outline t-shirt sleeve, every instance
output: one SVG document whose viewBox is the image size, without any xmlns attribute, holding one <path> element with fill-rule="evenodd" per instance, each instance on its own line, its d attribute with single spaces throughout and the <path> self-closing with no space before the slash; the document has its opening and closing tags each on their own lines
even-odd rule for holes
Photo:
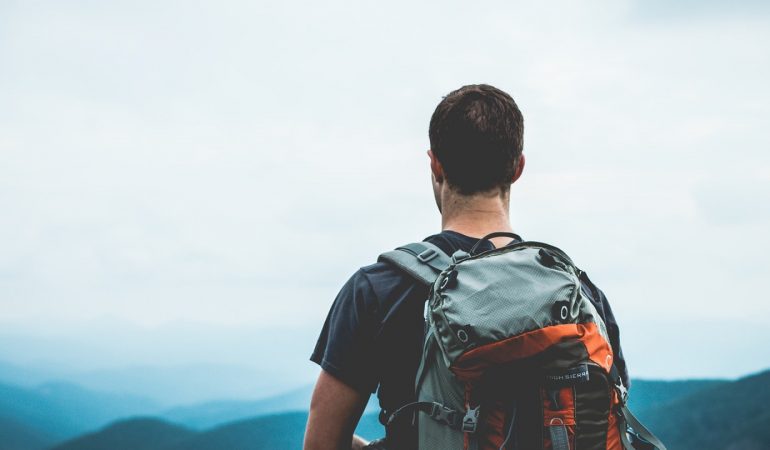
<svg viewBox="0 0 770 450">
<path fill-rule="evenodd" d="M 630 388 L 630 380 L 626 361 L 622 351 L 619 334 L 620 334 L 619 327 L 607 298 L 601 290 L 593 284 L 586 274 L 582 272 L 581 279 L 583 291 L 588 294 L 590 299 L 605 322 L 615 360 L 615 365 L 625 386 Z"/>
<path fill-rule="evenodd" d="M 340 291 L 331 307 L 310 359 L 327 372 L 357 390 L 368 395 L 376 390 L 378 383 L 376 357 L 374 346 L 374 337 L 377 330 L 375 317 L 378 301 L 365 273 L 359 269 L 347 282 Z"/>
</svg>

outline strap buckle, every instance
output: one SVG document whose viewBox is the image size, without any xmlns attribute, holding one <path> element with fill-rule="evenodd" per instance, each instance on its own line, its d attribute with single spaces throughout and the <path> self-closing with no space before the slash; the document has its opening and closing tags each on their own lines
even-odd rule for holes
<svg viewBox="0 0 770 450">
<path fill-rule="evenodd" d="M 458 415 L 456 411 L 443 405 L 439 403 L 434 402 L 430 415 L 434 420 L 444 423 L 452 427 L 458 427 L 459 423 L 459 419 Z"/>
<path fill-rule="evenodd" d="M 622 381 L 618 380 L 618 382 L 615 386 L 616 389 L 618 393 L 621 404 L 621 406 L 626 405 L 626 404 L 628 397 L 628 392 L 627 388 L 623 385 Z"/>
<path fill-rule="evenodd" d="M 466 433 L 474 433 L 478 426 L 479 410 L 480 406 L 473 408 L 468 408 L 463 418 L 462 425 L 462 431 Z"/>
<path fill-rule="evenodd" d="M 428 248 L 416 256 L 419 261 L 423 263 L 426 263 L 431 260 L 438 256 L 438 252 L 431 248 Z"/>
</svg>

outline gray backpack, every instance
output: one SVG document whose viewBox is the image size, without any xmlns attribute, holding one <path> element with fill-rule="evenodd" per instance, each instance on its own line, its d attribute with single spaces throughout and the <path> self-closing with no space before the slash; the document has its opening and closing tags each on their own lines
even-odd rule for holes
<svg viewBox="0 0 770 450">
<path fill-rule="evenodd" d="M 389 413 L 388 426 L 398 420 L 417 421 L 420 450 L 595 450 L 665 449 L 664 445 L 639 423 L 625 406 L 627 394 L 613 362 L 613 353 L 605 325 L 595 307 L 581 292 L 580 271 L 565 253 L 553 246 L 536 242 L 520 242 L 476 254 L 479 243 L 494 237 L 515 235 L 508 233 L 492 233 L 479 241 L 469 253 L 459 251 L 450 257 L 428 242 L 409 244 L 379 256 L 431 287 L 426 309 L 427 328 L 420 366 L 415 383 L 417 401 Z"/>
</svg>

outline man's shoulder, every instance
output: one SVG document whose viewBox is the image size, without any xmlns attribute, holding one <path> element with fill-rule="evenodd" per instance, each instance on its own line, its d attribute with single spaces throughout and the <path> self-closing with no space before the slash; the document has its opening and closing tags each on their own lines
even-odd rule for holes
<svg viewBox="0 0 770 450">
<path fill-rule="evenodd" d="M 380 302 L 389 303 L 411 292 L 415 289 L 422 289 L 423 287 L 421 283 L 402 269 L 392 263 L 385 260 L 379 260 L 368 265 L 360 267 L 351 277 L 351 281 L 356 285 L 360 285 L 371 292 Z M 405 242 L 405 244 L 417 242 L 430 242 L 438 246 L 444 251 L 448 251 L 440 244 L 436 242 L 440 240 L 440 235 L 432 235 L 421 241 L 417 240 Z"/>
<path fill-rule="evenodd" d="M 363 282 L 367 283 L 371 289 L 378 297 L 383 298 L 387 297 L 392 294 L 394 290 L 404 290 L 417 283 L 417 281 L 400 269 L 387 261 L 379 261 L 359 268 L 354 276 Z"/>
<path fill-rule="evenodd" d="M 384 260 L 378 260 L 377 262 L 361 267 L 352 275 L 350 282 L 350 287 L 360 292 L 368 293 L 372 296 L 383 306 L 399 304 L 405 298 L 409 298 L 412 293 L 424 297 L 424 291 L 429 289 L 419 281 L 394 264 Z M 478 240 L 452 231 L 443 231 L 436 234 L 430 235 L 421 240 L 405 241 L 402 245 L 419 242 L 428 242 L 435 245 L 449 255 L 460 249 L 467 251 Z M 380 253 L 386 253 L 390 249 Z"/>
<path fill-rule="evenodd" d="M 399 271 L 396 267 L 389 263 L 385 261 L 378 261 L 373 263 L 359 268 L 356 273 L 360 276 L 370 278 L 368 277 L 391 276 L 398 275 Z"/>
</svg>

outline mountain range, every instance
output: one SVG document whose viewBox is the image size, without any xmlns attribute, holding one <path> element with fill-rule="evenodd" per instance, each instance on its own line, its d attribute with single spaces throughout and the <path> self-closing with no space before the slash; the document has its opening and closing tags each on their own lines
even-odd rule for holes
<svg viewBox="0 0 770 450">
<path fill-rule="evenodd" d="M 184 450 L 251 450 L 300 448 L 306 420 L 310 388 L 306 387 L 262 400 L 244 402 L 234 401 L 211 402 L 163 410 L 148 399 L 92 392 L 67 384 L 47 384 L 33 389 L 0 384 L 0 450 Z M 766 406 L 770 403 L 770 370 L 736 380 L 634 381 L 631 390 L 631 408 L 672 450 L 765 450 L 770 448 L 770 412 Z M 361 420 L 357 433 L 369 439 L 381 436 L 383 431 L 375 413 L 369 411 Z"/>
<path fill-rule="evenodd" d="M 743 378 L 735 382 L 707 385 L 700 389 L 651 409 L 640 411 L 640 416 L 649 428 L 655 431 L 664 442 L 671 442 L 670 449 L 729 450 L 766 450 L 770 448 L 770 370 Z"/>
<path fill-rule="evenodd" d="M 237 421 L 197 433 L 188 428 L 170 423 L 156 418 L 135 418 L 115 423 L 101 430 L 71 440 L 56 446 L 51 450 L 212 450 L 216 449 L 227 450 L 301 449 L 305 424 L 307 420 L 307 412 L 294 411 L 286 413 L 274 414 Z M 370 413 L 363 416 L 356 433 L 371 440 L 382 436 L 382 429 L 375 414 Z"/>
<path fill-rule="evenodd" d="M 107 393 L 92 391 L 70 383 L 46 383 L 33 388 L 28 388 L 6 384 L 0 384 L 0 419 L 4 427 L 19 429 L 13 436 L 36 436 L 37 440 L 46 443 L 69 438 L 123 417 L 160 410 L 153 400 L 128 395 Z M 5 444 L 0 441 L 0 449 Z M 3 436 L 13 435 L 6 432 Z"/>
<path fill-rule="evenodd" d="M 282 394 L 252 401 L 224 400 L 181 406 L 162 411 L 159 415 L 165 419 L 199 429 L 211 428 L 226 423 L 256 416 L 286 412 L 305 411 L 310 403 L 313 386 L 309 385 Z M 366 408 L 366 412 L 378 411 L 378 404 L 376 396 L 372 396 Z"/>
</svg>

